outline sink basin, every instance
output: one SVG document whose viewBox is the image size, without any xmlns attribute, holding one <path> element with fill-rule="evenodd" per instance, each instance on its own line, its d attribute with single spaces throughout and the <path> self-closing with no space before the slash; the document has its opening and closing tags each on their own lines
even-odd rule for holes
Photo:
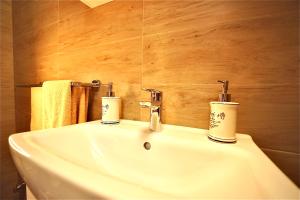
<svg viewBox="0 0 300 200">
<path fill-rule="evenodd" d="M 231 144 L 216 143 L 207 138 L 208 130 L 169 125 L 163 125 L 161 132 L 150 132 L 148 128 L 149 123 L 129 120 L 123 120 L 117 125 L 104 125 L 97 121 L 51 129 L 27 132 L 11 135 L 9 141 L 12 156 L 19 172 L 34 195 L 40 199 L 126 199 L 130 200 L 139 199 L 206 199 L 211 198 L 226 199 L 238 198 L 259 199 L 269 198 L 294 199 L 299 199 L 299 190 L 270 160 L 256 145 L 248 134 L 237 134 L 237 143 Z"/>
</svg>

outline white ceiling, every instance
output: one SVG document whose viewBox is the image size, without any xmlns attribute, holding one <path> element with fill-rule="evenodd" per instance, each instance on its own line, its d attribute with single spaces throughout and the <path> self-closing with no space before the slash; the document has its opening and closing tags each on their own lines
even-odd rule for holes
<svg viewBox="0 0 300 200">
<path fill-rule="evenodd" d="M 104 4 L 110 2 L 114 0 L 80 0 L 81 2 L 85 4 L 91 8 L 93 8 Z"/>
</svg>

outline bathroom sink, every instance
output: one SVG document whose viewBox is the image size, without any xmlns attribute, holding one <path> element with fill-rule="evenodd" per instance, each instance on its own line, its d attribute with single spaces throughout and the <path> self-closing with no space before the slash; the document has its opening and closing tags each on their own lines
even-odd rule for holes
<svg viewBox="0 0 300 200">
<path fill-rule="evenodd" d="M 206 199 L 211 198 L 226 199 L 238 198 L 257 199 L 272 198 L 299 199 L 299 190 L 270 160 L 256 145 L 248 134 L 238 134 L 236 143 L 232 144 L 216 143 L 207 138 L 208 130 L 169 125 L 163 125 L 161 132 L 150 132 L 148 128 L 149 123 L 129 120 L 123 120 L 117 125 L 104 125 L 97 121 L 51 129 L 27 132 L 11 135 L 9 141 L 12 157 L 21 175 L 34 195 L 40 199 L 126 199 L 130 200 L 151 199 Z"/>
</svg>

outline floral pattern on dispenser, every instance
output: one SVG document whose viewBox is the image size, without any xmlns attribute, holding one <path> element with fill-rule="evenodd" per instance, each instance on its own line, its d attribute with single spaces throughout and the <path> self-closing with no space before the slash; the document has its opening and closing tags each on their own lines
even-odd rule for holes
<svg viewBox="0 0 300 200">
<path fill-rule="evenodd" d="M 220 119 L 221 120 L 223 121 L 224 120 L 226 115 L 225 114 L 224 112 L 219 113 L 217 114 L 214 112 L 213 111 L 210 115 L 210 128 L 213 128 L 218 127 L 221 122 Z M 219 118 L 220 120 L 218 120 Z"/>
</svg>

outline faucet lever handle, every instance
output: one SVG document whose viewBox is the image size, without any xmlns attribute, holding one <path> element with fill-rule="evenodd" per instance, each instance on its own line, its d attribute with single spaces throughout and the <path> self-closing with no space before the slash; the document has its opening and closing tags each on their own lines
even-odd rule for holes
<svg viewBox="0 0 300 200">
<path fill-rule="evenodd" d="M 157 105 L 155 106 L 161 105 L 161 98 L 162 94 L 161 91 L 154 89 L 142 88 L 142 90 L 146 91 L 151 93 L 151 104 L 153 105 Z"/>
<path fill-rule="evenodd" d="M 142 90 L 153 93 L 161 93 L 161 92 L 155 89 L 147 88 L 142 88 Z"/>
</svg>

